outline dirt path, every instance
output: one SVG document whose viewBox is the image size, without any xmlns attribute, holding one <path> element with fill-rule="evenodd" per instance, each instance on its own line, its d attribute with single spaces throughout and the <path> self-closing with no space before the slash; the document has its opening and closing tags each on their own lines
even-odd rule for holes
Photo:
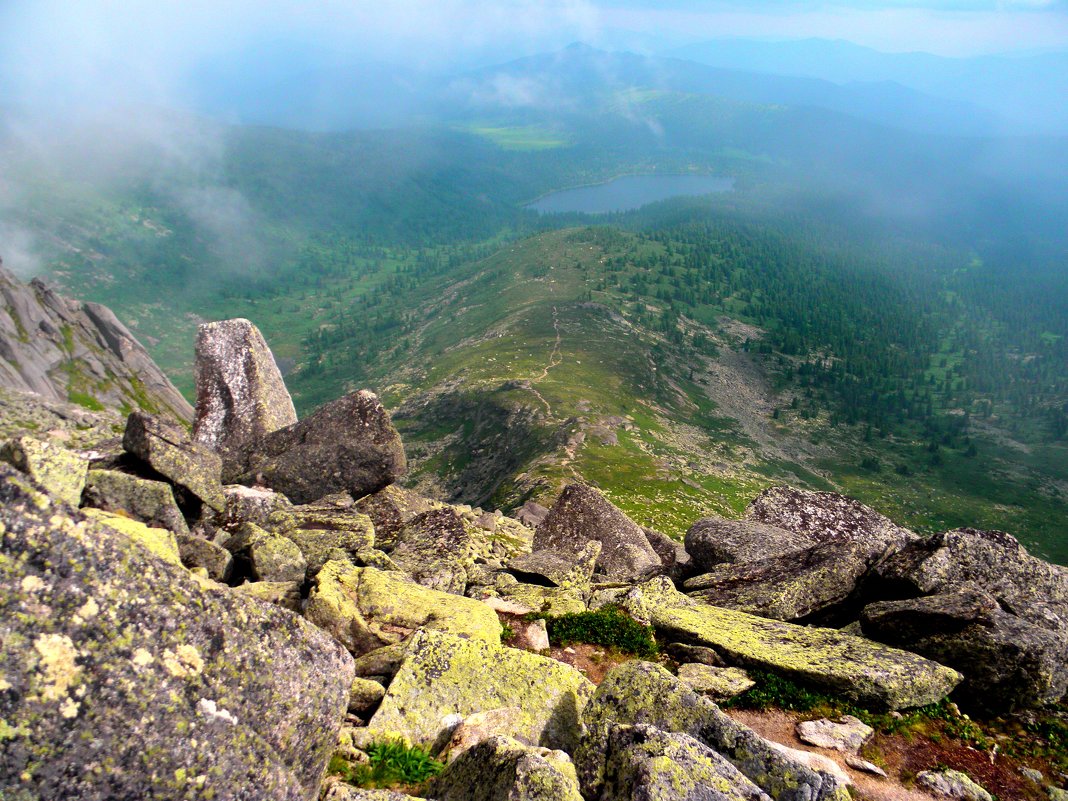
<svg viewBox="0 0 1068 801">
<path fill-rule="evenodd" d="M 529 380 L 529 389 L 545 407 L 547 415 L 550 419 L 554 417 L 549 403 L 534 385 L 546 379 L 551 369 L 562 363 L 562 357 L 560 353 L 562 339 L 560 331 L 557 307 L 554 305 L 552 310 L 553 324 L 555 335 L 554 345 L 547 362 L 538 376 Z"/>
</svg>

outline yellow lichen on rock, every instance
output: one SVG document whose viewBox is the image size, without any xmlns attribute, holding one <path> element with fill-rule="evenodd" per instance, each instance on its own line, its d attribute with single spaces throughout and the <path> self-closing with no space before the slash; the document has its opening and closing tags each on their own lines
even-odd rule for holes
<svg viewBox="0 0 1068 801">
<path fill-rule="evenodd" d="M 38 668 L 41 678 L 37 689 L 42 700 L 51 701 L 62 699 L 66 696 L 71 685 L 77 681 L 82 669 L 76 663 L 78 652 L 70 636 L 59 634 L 42 634 L 34 641 L 33 646 L 39 657 Z"/>
</svg>

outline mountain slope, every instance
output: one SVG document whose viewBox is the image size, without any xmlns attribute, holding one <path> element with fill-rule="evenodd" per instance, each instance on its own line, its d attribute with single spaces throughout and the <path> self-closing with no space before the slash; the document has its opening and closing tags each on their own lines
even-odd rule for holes
<svg viewBox="0 0 1068 801">
<path fill-rule="evenodd" d="M 108 308 L 94 303 L 83 303 L 62 297 L 37 279 L 25 286 L 11 273 L 0 267 L 0 380 L 4 387 L 37 393 L 52 401 L 70 401 L 92 409 L 119 408 L 126 412 L 139 409 L 163 413 L 185 420 L 192 419 L 192 408 L 155 364 L 141 345 Z"/>
</svg>

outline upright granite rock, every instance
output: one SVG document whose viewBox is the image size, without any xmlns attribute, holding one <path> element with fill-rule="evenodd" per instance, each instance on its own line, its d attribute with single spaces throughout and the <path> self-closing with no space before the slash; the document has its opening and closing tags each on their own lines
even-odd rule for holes
<svg viewBox="0 0 1068 801">
<path fill-rule="evenodd" d="M 511 559 L 508 563 L 508 570 L 522 582 L 543 584 L 576 590 L 581 593 L 589 592 L 591 580 L 601 549 L 601 543 L 592 539 L 579 553 L 568 550 L 540 550 Z"/>
<path fill-rule="evenodd" d="M 909 649 L 960 671 L 966 677 L 953 696 L 970 707 L 996 713 L 1056 702 L 1068 692 L 1068 641 L 1062 632 L 1037 626 L 1020 617 L 1005 612 L 993 596 L 971 584 L 935 595 L 900 601 L 879 602 L 865 607 L 860 620 L 865 634 L 879 641 Z"/>
<path fill-rule="evenodd" d="M 148 525 L 169 529 L 176 534 L 189 534 L 189 528 L 177 505 L 170 485 L 165 482 L 148 480 L 117 471 L 103 470 L 90 470 L 88 474 L 83 499 L 84 505 L 108 511 L 125 514 Z"/>
<path fill-rule="evenodd" d="M 934 703 L 947 696 L 963 678 L 958 672 L 917 655 L 835 630 L 800 626 L 699 603 L 676 591 L 663 577 L 636 586 L 623 598 L 622 605 L 635 617 L 650 622 L 666 639 L 711 647 L 731 663 L 745 667 L 759 667 L 807 684 L 831 690 L 870 708 L 891 710 Z"/>
<path fill-rule="evenodd" d="M 710 801 L 772 801 L 770 797 L 751 781 L 726 758 L 687 734 L 667 733 L 648 725 L 628 726 L 610 723 L 608 730 L 604 786 L 599 797 L 600 801 L 681 801 L 685 799 L 706 799 Z"/>
<path fill-rule="evenodd" d="M 406 461 L 401 441 L 388 413 L 373 393 L 359 390 L 321 407 L 309 417 L 295 424 L 268 434 L 259 439 L 249 458 L 248 469 L 239 482 L 247 484 L 262 482 L 298 504 L 308 504 L 335 492 L 347 492 L 355 498 L 378 491 L 399 479 L 406 470 Z"/>
<path fill-rule="evenodd" d="M 329 632 L 356 656 L 398 642 L 420 628 L 425 627 L 499 644 L 501 628 L 498 618 L 490 607 L 476 600 L 433 590 L 411 582 L 402 574 L 357 567 L 343 561 L 330 561 L 315 577 L 305 613 L 309 620 Z"/>
<path fill-rule="evenodd" d="M 711 701 L 699 696 L 660 666 L 647 662 L 631 661 L 612 669 L 600 684 L 582 716 L 585 734 L 574 757 L 582 789 L 586 798 L 603 798 L 615 801 L 615 796 L 602 795 L 609 769 L 610 737 L 614 725 L 643 725 L 671 734 L 689 735 L 727 759 L 742 773 L 776 801 L 815 801 L 848 799 L 835 777 L 808 768 L 775 749 L 750 729 L 731 719 Z"/>
<path fill-rule="evenodd" d="M 0 753 L 0 795 L 15 801 L 72 798 L 94 801 L 117 799 L 213 797 L 219 799 L 309 801 L 316 793 L 343 718 L 352 676 L 351 657 L 330 638 L 292 614 L 240 598 L 226 590 L 206 591 L 182 567 L 166 564 L 122 534 L 95 525 L 37 492 L 22 475 L 0 464 L 0 718 L 4 741 Z"/>
<path fill-rule="evenodd" d="M 380 707 L 368 725 L 371 734 L 376 737 L 401 736 L 423 746 L 444 746 L 451 732 L 446 717 L 457 714 L 461 719 L 476 712 L 505 707 L 517 707 L 521 713 L 516 721 L 516 731 L 526 743 L 571 752 L 577 743 L 579 718 L 595 687 L 574 668 L 544 656 L 424 629 L 410 639 L 402 666 L 392 680 Z"/>
<path fill-rule="evenodd" d="M 196 407 L 193 434 L 196 441 L 217 451 L 223 458 L 223 479 L 228 482 L 245 471 L 248 455 L 257 441 L 265 435 L 297 423 L 297 417 L 294 406 L 271 352 L 258 328 L 245 318 L 199 325 L 195 353 Z"/>
<path fill-rule="evenodd" d="M 466 587 L 468 569 L 473 563 L 474 538 L 462 519 L 451 507 L 421 513 L 405 525 L 398 537 L 390 555 L 393 561 L 412 576 L 417 583 L 440 591 L 462 595 Z"/>
<path fill-rule="evenodd" d="M 447 766 L 443 773 L 431 782 L 428 793 L 436 801 L 582 801 L 573 767 L 566 753 L 526 745 L 506 736 L 493 736 L 468 749 Z"/>
<path fill-rule="evenodd" d="M 601 552 L 597 562 L 597 570 L 608 578 L 618 580 L 633 580 L 651 575 L 662 569 L 662 563 L 641 528 L 607 500 L 599 491 L 586 484 L 576 483 L 566 487 L 543 521 L 536 530 L 533 546 L 534 551 L 549 549 L 568 550 L 577 554 L 591 541 L 601 542 Z"/>
<path fill-rule="evenodd" d="M 135 411 L 129 416 L 123 438 L 123 448 L 130 454 L 175 485 L 183 489 L 198 500 L 218 512 L 225 511 L 225 500 L 221 484 L 221 459 L 211 449 L 193 442 L 181 426 L 161 417 Z"/>
<path fill-rule="evenodd" d="M 56 444 L 32 437 L 24 436 L 15 438 L 0 445 L 0 460 L 7 462 L 28 475 L 51 496 L 68 505 L 78 507 L 82 492 L 85 486 L 89 459 Z"/>
<path fill-rule="evenodd" d="M 743 564 L 797 552 L 816 544 L 816 540 L 802 532 L 789 531 L 785 529 L 753 520 L 729 520 L 717 517 L 708 517 L 699 520 L 690 527 L 685 536 L 685 548 L 698 572 L 710 570 L 721 564 Z"/>
</svg>

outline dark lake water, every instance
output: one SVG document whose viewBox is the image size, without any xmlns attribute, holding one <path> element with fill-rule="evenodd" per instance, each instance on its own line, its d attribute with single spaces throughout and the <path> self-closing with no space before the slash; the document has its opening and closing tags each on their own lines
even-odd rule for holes
<svg viewBox="0 0 1068 801">
<path fill-rule="evenodd" d="M 682 175 L 635 175 L 621 177 L 602 184 L 558 191 L 547 195 L 526 206 L 542 213 L 578 212 L 593 214 L 632 210 L 647 204 L 679 196 L 691 196 L 730 191 L 733 187 L 734 179 L 714 176 Z"/>
</svg>

